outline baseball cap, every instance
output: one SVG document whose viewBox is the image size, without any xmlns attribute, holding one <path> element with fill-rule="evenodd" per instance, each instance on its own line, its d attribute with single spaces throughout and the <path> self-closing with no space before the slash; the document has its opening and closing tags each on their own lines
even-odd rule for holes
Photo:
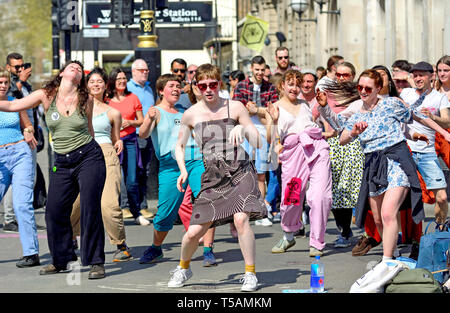
<svg viewBox="0 0 450 313">
<path fill-rule="evenodd" d="M 433 66 L 430 64 L 426 62 L 420 62 L 414 65 L 413 65 L 410 71 L 411 73 L 415 71 L 423 71 L 433 73 L 434 71 Z"/>
<path fill-rule="evenodd" d="M 313 75 L 317 80 L 317 75 L 316 71 L 315 71 L 312 69 L 305 69 L 300 72 L 304 75 L 306 74 L 310 74 Z"/>
</svg>

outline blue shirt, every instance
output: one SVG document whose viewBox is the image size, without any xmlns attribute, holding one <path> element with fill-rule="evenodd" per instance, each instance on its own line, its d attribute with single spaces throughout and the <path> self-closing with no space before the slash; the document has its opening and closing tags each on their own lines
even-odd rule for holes
<svg viewBox="0 0 450 313">
<path fill-rule="evenodd" d="M 184 112 L 186 110 L 192 106 L 192 104 L 189 99 L 189 97 L 187 93 L 182 92 L 180 95 L 179 101 L 176 103 L 175 108 Z"/>
<path fill-rule="evenodd" d="M 402 123 L 411 123 L 413 113 L 421 118 L 425 117 L 415 109 L 423 102 L 423 97 L 408 108 L 398 98 L 388 97 L 380 101 L 373 111 L 364 113 L 360 112 L 354 114 L 344 123 L 344 128 L 351 131 L 355 123 L 365 121 L 369 126 L 357 137 L 360 139 L 363 152 L 367 154 L 371 152 L 383 150 L 400 142 L 406 140 L 402 127 Z"/>
<path fill-rule="evenodd" d="M 0 145 L 3 145 L 11 143 L 17 142 L 24 139 L 20 126 L 20 118 L 18 112 L 0 112 Z M 8 96 L 8 101 L 13 101 L 15 98 Z"/>
<path fill-rule="evenodd" d="M 149 108 L 155 104 L 154 95 L 151 87 L 148 81 L 145 83 L 144 87 L 143 87 L 131 79 L 130 79 L 127 84 L 127 89 L 138 97 L 141 103 L 143 111 L 143 113 L 144 117 Z M 136 133 L 139 133 L 139 128 L 136 128 Z"/>
<path fill-rule="evenodd" d="M 172 159 L 176 160 L 175 153 L 175 147 L 177 142 L 183 111 L 180 111 L 176 113 L 170 113 L 161 108 L 156 106 L 160 113 L 161 117 L 157 125 L 153 130 L 151 134 L 151 137 L 155 151 L 156 157 L 160 160 L 165 159 L 165 156 L 171 155 Z M 202 155 L 194 139 L 190 136 L 185 148 L 185 160 L 202 160 Z"/>
</svg>

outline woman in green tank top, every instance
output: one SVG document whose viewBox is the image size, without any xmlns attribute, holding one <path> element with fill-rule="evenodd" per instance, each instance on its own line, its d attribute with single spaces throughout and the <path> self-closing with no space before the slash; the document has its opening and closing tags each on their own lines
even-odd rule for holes
<svg viewBox="0 0 450 313">
<path fill-rule="evenodd" d="M 16 112 L 32 108 L 42 103 L 45 113 L 46 120 L 52 137 L 55 160 L 50 177 L 46 215 L 47 233 L 49 250 L 52 257 L 52 263 L 40 270 L 41 275 L 53 274 L 67 269 L 70 262 L 78 260 L 72 244 L 72 230 L 70 220 L 70 214 L 73 203 L 80 193 L 82 222 L 81 229 L 81 261 L 83 266 L 92 266 L 88 279 L 105 278 L 104 264 L 105 260 L 104 247 L 105 236 L 101 212 L 101 197 L 106 176 L 105 161 L 101 149 L 94 139 L 92 123 L 93 100 L 88 91 L 86 85 L 83 65 L 77 61 L 69 61 L 52 80 L 48 82 L 40 89 L 23 98 L 12 101 L 0 101 L 0 111 Z"/>
</svg>

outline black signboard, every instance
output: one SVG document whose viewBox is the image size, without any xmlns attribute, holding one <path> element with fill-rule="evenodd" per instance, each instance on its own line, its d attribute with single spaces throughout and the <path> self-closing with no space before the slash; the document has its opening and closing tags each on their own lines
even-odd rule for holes
<svg viewBox="0 0 450 313">
<path fill-rule="evenodd" d="M 168 2 L 168 8 L 156 11 L 156 23 L 194 24 L 197 23 L 207 23 L 213 21 L 212 14 L 212 2 Z M 84 27 L 90 27 L 94 26 L 101 27 L 115 27 L 111 22 L 111 2 L 84 2 L 84 13 L 83 15 Z M 135 2 L 134 21 L 134 26 L 138 28 L 140 16 L 140 12 L 143 6 L 142 2 Z"/>
</svg>

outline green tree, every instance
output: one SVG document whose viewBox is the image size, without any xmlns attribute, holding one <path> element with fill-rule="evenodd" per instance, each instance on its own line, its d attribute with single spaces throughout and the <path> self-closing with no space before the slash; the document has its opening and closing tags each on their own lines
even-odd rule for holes
<svg viewBox="0 0 450 313">
<path fill-rule="evenodd" d="M 6 1 L 4 0 L 0 2 L 0 12 L 2 12 L 0 19 L 0 65 L 4 66 L 6 63 L 6 56 L 12 52 L 17 52 L 23 54 L 25 62 L 31 62 L 33 67 L 33 76 L 37 78 L 51 69 L 43 67 L 52 61 L 51 7 L 51 0 L 22 0 Z"/>
</svg>

